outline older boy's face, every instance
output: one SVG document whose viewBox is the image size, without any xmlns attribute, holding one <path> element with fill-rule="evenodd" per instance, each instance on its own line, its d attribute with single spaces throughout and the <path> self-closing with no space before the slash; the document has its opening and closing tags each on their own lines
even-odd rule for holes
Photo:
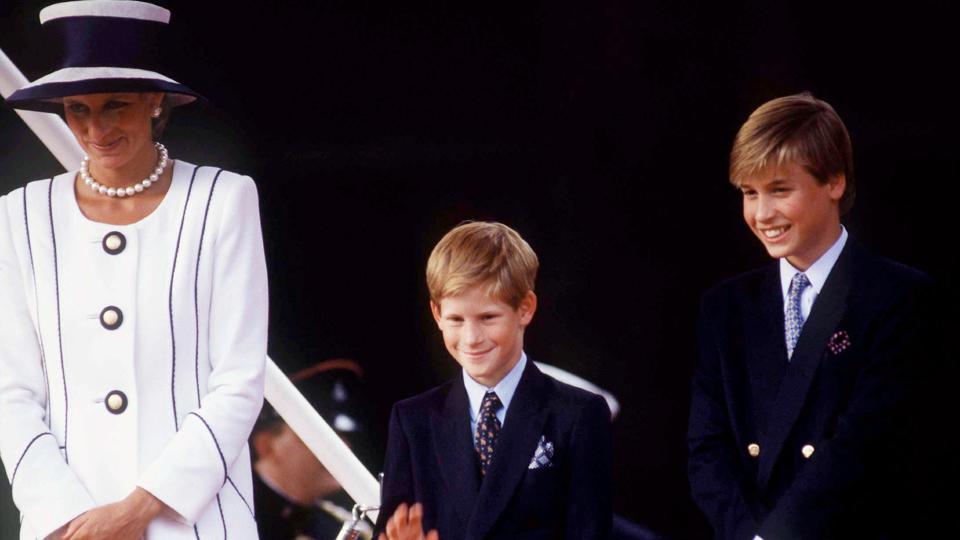
<svg viewBox="0 0 960 540">
<path fill-rule="evenodd" d="M 473 379 L 484 386 L 493 387 L 515 366 L 521 356 L 524 330 L 531 320 L 536 308 L 536 296 L 530 291 L 516 310 L 502 301 L 490 297 L 479 287 L 475 287 L 460 295 L 443 298 L 439 305 L 430 302 L 434 317 L 442 333 L 446 349 Z"/>
<path fill-rule="evenodd" d="M 746 223 L 764 245 L 772 258 L 785 258 L 800 271 L 807 270 L 840 236 L 839 203 L 845 188 L 844 176 L 837 177 L 822 185 L 799 164 L 790 163 L 780 167 L 771 167 L 752 177 L 748 178 L 739 185 L 743 195 L 743 212 Z"/>
</svg>

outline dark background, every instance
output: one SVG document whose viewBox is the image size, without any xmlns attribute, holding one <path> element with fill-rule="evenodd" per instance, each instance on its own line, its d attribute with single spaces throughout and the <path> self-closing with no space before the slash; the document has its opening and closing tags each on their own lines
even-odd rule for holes
<svg viewBox="0 0 960 540">
<path fill-rule="evenodd" d="M 374 446 L 383 446 L 390 404 L 435 385 L 457 372 L 429 316 L 423 270 L 430 248 L 448 229 L 465 219 L 500 220 L 519 230 L 536 250 L 543 264 L 537 287 L 541 308 L 526 337 L 528 355 L 588 378 L 614 393 L 624 408 L 615 423 L 616 511 L 672 538 L 709 538 L 709 529 L 689 499 L 685 471 L 685 436 L 689 378 L 696 360 L 694 329 L 698 297 L 711 283 L 768 261 L 742 222 L 738 195 L 726 180 L 727 152 L 737 127 L 756 106 L 773 97 L 808 89 L 833 104 L 846 122 L 855 144 L 858 202 L 845 222 L 852 235 L 875 250 L 949 281 L 958 274 L 955 185 L 958 180 L 956 20 L 945 2 L 852 6 L 814 2 L 707 2 L 614 0 L 518 2 L 337 2 L 158 2 L 174 11 L 167 49 L 173 68 L 167 73 L 210 98 L 210 104 L 177 109 L 164 139 L 174 158 L 221 166 L 253 176 L 259 185 L 271 289 L 271 354 L 287 371 L 324 358 L 347 357 L 362 362 L 374 414 Z M 0 46 L 32 81 L 52 69 L 58 49 L 38 32 L 38 3 L 0 3 Z M 0 109 L 0 183 L 3 193 L 26 181 L 62 172 L 60 167 L 12 112 Z M 1 511 L 0 539 L 15 537 L 16 513 Z"/>
</svg>

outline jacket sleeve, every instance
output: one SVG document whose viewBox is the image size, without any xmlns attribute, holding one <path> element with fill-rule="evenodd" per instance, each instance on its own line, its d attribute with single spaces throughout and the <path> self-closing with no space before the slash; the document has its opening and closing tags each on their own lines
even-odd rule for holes
<svg viewBox="0 0 960 540">
<path fill-rule="evenodd" d="M 599 396 L 591 396 L 584 407 L 573 429 L 569 457 L 571 466 L 569 482 L 570 490 L 567 498 L 565 539 L 599 540 L 609 538 L 612 527 L 612 440 L 611 415 L 605 400 Z"/>
<path fill-rule="evenodd" d="M 207 386 L 207 394 L 201 398 L 201 406 L 185 415 L 178 432 L 142 474 L 137 483 L 166 504 L 186 523 L 194 523 L 225 484 L 229 470 L 244 448 L 263 401 L 268 312 L 267 277 L 256 189 L 251 178 L 234 176 L 221 179 L 214 189 L 225 191 L 216 240 L 212 250 L 214 278 L 209 317 L 209 356 L 212 367 Z"/>
<path fill-rule="evenodd" d="M 87 490 L 66 462 L 60 450 L 58 439 L 52 434 L 46 423 L 47 386 L 43 360 L 24 292 L 25 281 L 12 238 L 13 230 L 23 230 L 22 223 L 14 224 L 11 220 L 19 213 L 13 208 L 16 203 L 10 196 L 0 197 L 0 455 L 11 483 L 14 502 L 39 537 L 44 538 L 95 505 Z"/>
<path fill-rule="evenodd" d="M 885 486 L 899 486 L 902 479 L 897 477 L 897 468 L 907 466 L 898 462 L 908 444 L 907 431 L 915 420 L 908 414 L 915 399 L 917 369 L 926 363 L 931 344 L 938 338 L 931 330 L 931 296 L 927 287 L 920 287 L 903 295 L 887 309 L 878 313 L 877 324 L 871 331 L 872 340 L 866 353 L 868 360 L 858 374 L 853 391 L 845 409 L 839 416 L 833 436 L 820 443 L 814 453 L 762 524 L 759 534 L 766 539 L 823 538 L 835 514 L 845 511 L 856 490 L 870 477 L 871 481 L 881 476 Z M 890 495 L 899 498 L 901 489 L 893 488 Z M 877 473 L 877 467 L 886 467 L 885 473 Z"/>
<path fill-rule="evenodd" d="M 386 523 L 401 503 L 414 504 L 415 500 L 411 458 L 407 438 L 402 427 L 398 405 L 393 406 L 389 426 L 387 446 L 383 470 L 382 499 L 373 538 L 377 538 L 384 531 Z"/>
<path fill-rule="evenodd" d="M 701 309 L 699 325 L 700 360 L 692 380 L 692 397 L 688 433 L 688 472 L 693 500 L 706 516 L 719 540 L 751 540 L 757 531 L 756 510 L 746 496 L 743 483 L 746 474 L 737 458 L 737 446 L 728 412 L 721 363 L 721 352 L 705 299 Z"/>
</svg>

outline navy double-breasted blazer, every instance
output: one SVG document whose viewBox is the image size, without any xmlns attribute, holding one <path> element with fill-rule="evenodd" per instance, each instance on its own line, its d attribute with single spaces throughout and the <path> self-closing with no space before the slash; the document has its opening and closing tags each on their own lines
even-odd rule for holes
<svg viewBox="0 0 960 540">
<path fill-rule="evenodd" d="M 937 336 L 931 330 L 932 283 L 923 273 L 868 253 L 850 237 L 804 323 L 792 360 L 788 361 L 784 339 L 784 309 L 778 264 L 731 279 L 706 293 L 702 301 L 700 323 L 700 362 L 693 380 L 689 432 L 689 475 L 693 498 L 711 522 L 718 539 L 751 539 L 756 533 L 767 540 L 802 538 L 888 538 L 911 535 L 910 509 L 918 484 L 911 476 L 910 444 L 916 432 L 911 433 L 922 387 L 919 382 L 931 362 Z"/>
<path fill-rule="evenodd" d="M 602 539 L 608 537 L 612 520 L 611 493 L 611 440 L 610 413 L 605 401 L 599 396 L 559 382 L 541 373 L 531 360 L 525 368 L 511 402 L 487 475 L 481 479 L 471 431 L 468 396 L 459 377 L 437 388 L 396 404 L 392 412 L 384 470 L 383 499 L 377 529 L 379 533 L 400 502 L 424 504 L 424 530 L 437 529 L 442 540 L 522 539 Z M 550 467 L 529 468 L 540 441 L 552 443 L 554 451 Z"/>
</svg>

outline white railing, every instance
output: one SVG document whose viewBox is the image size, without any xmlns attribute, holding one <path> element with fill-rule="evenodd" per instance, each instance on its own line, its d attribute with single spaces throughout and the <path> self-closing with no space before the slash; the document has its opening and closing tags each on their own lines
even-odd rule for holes
<svg viewBox="0 0 960 540">
<path fill-rule="evenodd" d="M 272 360 L 268 357 L 266 361 L 265 398 L 321 462 L 354 501 L 368 507 L 379 507 L 379 484 L 349 448 L 295 387 Z M 83 152 L 62 119 L 56 114 L 17 110 L 18 114 L 67 171 L 78 165 L 83 157 Z M 0 93 L 4 98 L 29 82 L 0 48 Z M 376 520 L 377 513 L 373 511 L 367 514 L 372 520 Z"/>
</svg>

